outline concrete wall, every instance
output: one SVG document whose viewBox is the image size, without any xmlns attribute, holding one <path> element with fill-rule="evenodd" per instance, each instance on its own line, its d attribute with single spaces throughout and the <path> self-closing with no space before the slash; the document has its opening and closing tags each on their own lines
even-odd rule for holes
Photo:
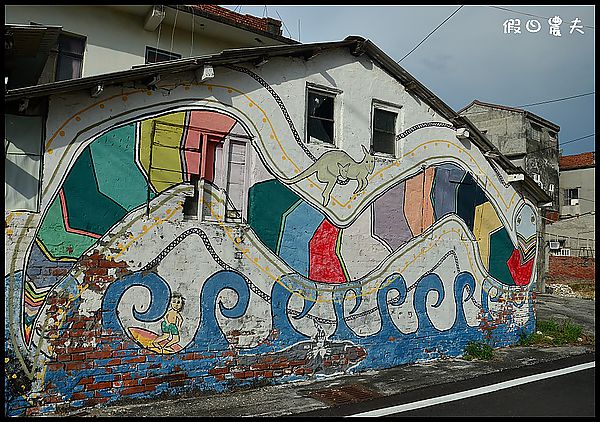
<svg viewBox="0 0 600 422">
<path fill-rule="evenodd" d="M 37 5 L 11 5 L 5 7 L 5 23 L 18 24 L 29 24 L 33 22 L 40 24 L 62 26 L 64 31 L 87 37 L 82 77 L 130 69 L 133 65 L 145 64 L 145 47 L 147 46 L 179 54 L 183 57 L 197 56 L 216 53 L 229 48 L 239 48 L 245 46 L 256 46 L 254 35 L 247 40 L 226 41 L 225 38 L 218 38 L 207 36 L 205 31 L 198 30 L 197 24 L 192 46 L 192 32 L 182 27 L 191 27 L 191 13 L 178 13 L 178 28 L 173 32 L 172 26 L 164 24 L 153 32 L 143 29 L 145 16 L 126 13 L 114 8 L 105 6 Z M 174 15 L 175 11 L 167 8 L 166 13 Z M 51 54 L 51 63 L 55 60 L 55 56 Z M 271 42 L 265 39 L 266 44 Z"/>
<path fill-rule="evenodd" d="M 561 203 L 560 212 L 561 216 L 583 214 L 595 211 L 595 167 L 590 168 L 563 170 L 560 174 Z M 571 188 L 579 188 L 579 197 L 581 198 L 578 205 L 564 205 L 563 198 L 563 191 Z"/>
<path fill-rule="evenodd" d="M 496 347 L 512 344 L 534 329 L 533 295 L 536 279 L 538 210 L 508 183 L 504 171 L 494 168 L 471 142 L 458 140 L 452 126 L 420 100 L 413 97 L 366 56 L 356 58 L 344 50 L 325 51 L 307 61 L 301 58 L 274 58 L 259 68 L 248 65 L 215 68 L 215 78 L 198 85 L 192 74 L 165 75 L 157 92 L 110 86 L 95 100 L 87 91 L 51 96 L 46 132 L 41 213 L 7 213 L 5 237 L 5 380 L 8 415 L 43 414 L 119 400 L 203 390 L 223 391 L 236 387 L 293 381 L 380 368 L 462 354 L 468 341 L 484 341 Z M 336 91 L 336 148 L 305 142 L 306 91 L 308 83 Z M 370 156 L 372 100 L 395 104 L 400 114 L 395 157 Z M 233 217 L 231 201 L 242 217 L 241 223 Z M 201 209 L 194 219 L 194 203 Z"/>
<path fill-rule="evenodd" d="M 523 113 L 475 104 L 465 110 L 461 114 L 469 118 L 480 130 L 484 130 L 488 139 L 505 155 L 516 165 L 522 167 L 531 177 L 535 174 L 540 175 L 540 185 L 553 199 L 553 208 L 559 211 L 559 184 L 558 151 L 557 143 L 558 139 L 558 133 L 553 141 L 549 137 L 549 129 L 538 121 L 534 122 Z M 532 124 L 542 127 L 538 141 L 533 135 Z M 554 187 L 554 192 L 550 192 L 551 183 Z M 552 144 L 555 148 L 547 148 Z"/>
</svg>

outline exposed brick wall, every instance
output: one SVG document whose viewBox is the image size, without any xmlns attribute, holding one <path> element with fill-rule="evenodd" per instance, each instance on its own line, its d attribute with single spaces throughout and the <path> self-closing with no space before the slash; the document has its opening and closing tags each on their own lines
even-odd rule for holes
<svg viewBox="0 0 600 422">
<path fill-rule="evenodd" d="M 548 281 L 561 281 L 577 279 L 591 280 L 595 280 L 595 259 L 593 258 L 572 257 L 550 256 L 549 264 Z"/>
</svg>

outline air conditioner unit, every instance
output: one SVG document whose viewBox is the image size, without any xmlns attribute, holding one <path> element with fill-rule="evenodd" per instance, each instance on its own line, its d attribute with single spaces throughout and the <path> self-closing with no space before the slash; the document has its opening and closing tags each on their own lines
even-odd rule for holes
<svg viewBox="0 0 600 422">
<path fill-rule="evenodd" d="M 550 249 L 552 250 L 556 250 L 560 249 L 560 242 L 556 241 L 550 241 L 549 244 Z"/>
<path fill-rule="evenodd" d="M 162 22 L 165 17 L 166 13 L 163 5 L 154 5 L 150 10 L 145 18 L 144 29 L 151 32 L 155 30 Z"/>
<path fill-rule="evenodd" d="M 570 205 L 572 206 L 579 205 L 579 199 L 577 198 L 573 199 L 570 199 Z"/>
</svg>

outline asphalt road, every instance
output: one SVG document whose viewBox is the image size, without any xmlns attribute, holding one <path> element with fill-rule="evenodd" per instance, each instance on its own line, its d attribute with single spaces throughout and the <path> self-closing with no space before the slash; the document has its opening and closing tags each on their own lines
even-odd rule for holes
<svg viewBox="0 0 600 422">
<path fill-rule="evenodd" d="M 517 385 L 482 394 L 470 395 L 500 384 L 517 383 L 541 376 L 552 375 L 566 368 L 578 367 L 586 363 L 595 362 L 595 354 L 572 357 L 551 362 L 546 362 L 528 367 L 505 371 L 499 374 L 487 375 L 450 384 L 436 385 L 401 394 L 397 394 L 369 401 L 302 413 L 294 416 L 470 416 L 595 416 L 595 367 L 590 368 Z M 405 409 L 432 403 L 440 403 L 410 410 Z M 444 402 L 456 396 L 466 396 L 466 398 Z"/>
</svg>

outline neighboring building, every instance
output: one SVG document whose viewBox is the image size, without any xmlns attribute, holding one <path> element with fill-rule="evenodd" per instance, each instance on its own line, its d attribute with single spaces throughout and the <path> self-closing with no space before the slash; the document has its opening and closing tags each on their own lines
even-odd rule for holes
<svg viewBox="0 0 600 422">
<path fill-rule="evenodd" d="M 481 130 L 492 144 L 515 165 L 522 168 L 553 198 L 551 207 L 547 207 L 547 210 L 559 211 L 559 199 L 558 138 L 559 126 L 531 112 L 521 109 L 474 100 L 472 103 L 460 110 L 459 114 L 466 117 Z"/>
<path fill-rule="evenodd" d="M 547 226 L 547 241 L 551 242 L 550 253 L 556 256 L 595 257 L 595 152 L 587 152 L 575 155 L 565 156 L 560 157 L 560 186 L 561 196 L 560 219 Z"/>
<path fill-rule="evenodd" d="M 552 199 L 522 170 L 511 163 L 466 119 L 460 116 L 374 44 L 357 36 L 342 41 L 226 50 L 221 53 L 146 65 L 138 68 L 8 91 L 5 96 L 5 119 L 14 126 L 5 137 L 19 150 L 37 147 L 42 163 L 39 179 L 18 177 L 19 163 L 9 169 L 11 189 L 38 197 L 38 210 L 26 211 L 6 203 L 5 240 L 6 329 L 5 334 L 5 411 L 8 415 L 41 414 L 116 401 L 300 380 L 390 367 L 417 361 L 462 355 L 468 342 L 480 340 L 497 347 L 513 344 L 535 329 L 534 290 L 539 279 L 537 245 L 541 206 Z M 42 130 L 17 130 L 27 127 L 27 117 L 38 117 Z"/>
<path fill-rule="evenodd" d="M 293 44 L 298 42 L 282 36 L 281 22 L 271 18 L 262 18 L 236 13 L 216 5 L 114 5 L 13 5 L 5 5 L 5 40 L 11 40 L 11 48 L 18 49 L 20 55 L 29 50 L 38 55 L 34 58 L 23 58 L 15 65 L 5 69 L 4 77 L 8 76 L 8 89 L 119 71 L 148 63 L 218 53 L 224 49 Z M 5 61 L 8 52 L 5 43 Z M 51 28 L 43 32 L 40 28 Z M 38 80 L 30 81 L 36 75 Z"/>
<path fill-rule="evenodd" d="M 472 103 L 460 110 L 459 114 L 466 117 L 483 132 L 489 141 L 506 157 L 515 165 L 522 168 L 552 199 L 551 203 L 544 205 L 543 219 L 539 228 L 539 238 L 540 258 L 538 262 L 541 276 L 538 285 L 538 291 L 545 292 L 545 275 L 548 269 L 548 248 L 544 244 L 546 223 L 555 219 L 560 206 L 558 157 L 559 153 L 558 144 L 558 138 L 559 126 L 531 112 L 521 109 L 474 100 Z"/>
</svg>

